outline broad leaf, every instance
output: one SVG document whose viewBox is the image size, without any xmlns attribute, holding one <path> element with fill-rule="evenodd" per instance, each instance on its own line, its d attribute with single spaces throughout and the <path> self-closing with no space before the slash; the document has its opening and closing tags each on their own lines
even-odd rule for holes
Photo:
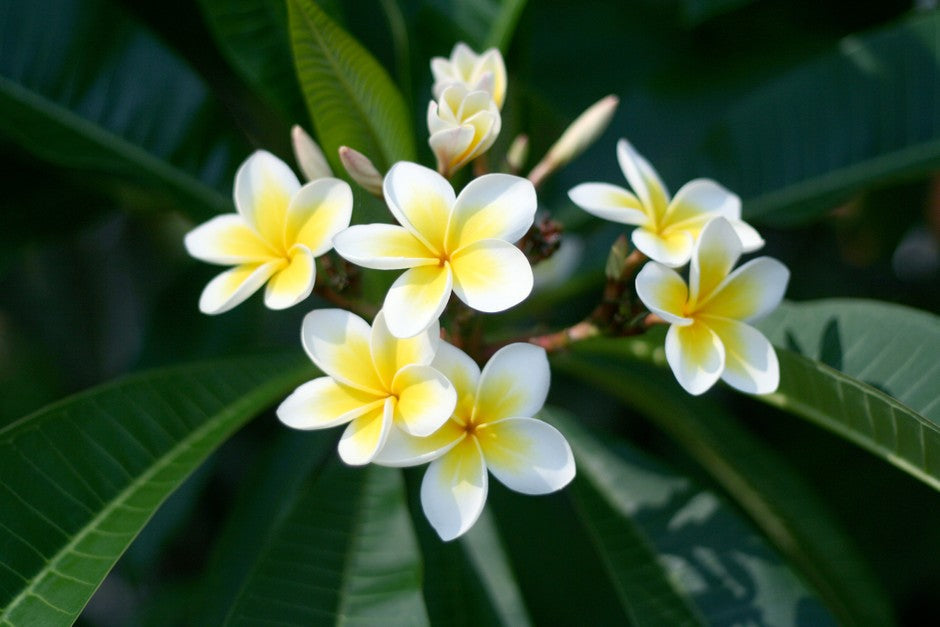
<svg viewBox="0 0 940 627">
<path fill-rule="evenodd" d="M 844 38 L 837 49 L 763 86 L 730 108 L 724 120 L 711 131 L 712 161 L 702 167 L 744 197 L 744 216 L 764 221 L 787 222 L 815 217 L 855 193 L 898 178 L 929 173 L 940 164 L 940 125 L 936 125 L 936 109 L 940 94 L 940 13 L 932 10 L 872 33 Z"/>
<path fill-rule="evenodd" d="M 291 122 L 300 123 L 305 120 L 305 109 L 293 65 L 288 29 L 287 10 L 284 2 L 267 0 L 199 0 L 204 16 L 222 52 L 234 68 L 255 90 L 263 98 L 278 108 Z"/>
<path fill-rule="evenodd" d="M 233 359 L 173 368 L 136 375 L 78 394 L 0 429 L 0 509 L 3 513 L 0 543 L 0 624 L 52 624 L 73 622 L 106 574 L 164 499 L 232 432 L 267 406 L 279 399 L 308 374 L 311 366 L 294 354 Z"/>
<path fill-rule="evenodd" d="M 378 169 L 384 172 L 397 160 L 414 160 L 415 150 L 411 118 L 401 94 L 380 64 L 354 39 L 336 24 L 311 0 L 289 0 L 288 5 L 291 37 L 297 74 L 316 133 L 335 172 L 343 172 L 338 159 L 337 149 L 344 144 L 368 156 Z"/>
<path fill-rule="evenodd" d="M 33 2 L 6 2 L 0 5 L 0 132 L 12 138 L 26 149 L 45 160 L 82 171 L 170 195 L 163 205 L 178 205 L 196 217 L 207 217 L 230 205 L 228 190 L 235 164 L 248 149 L 231 131 L 225 113 L 211 97 L 200 79 L 187 65 L 114 5 L 102 0 L 37 0 Z"/>
<path fill-rule="evenodd" d="M 860 554 L 817 494 L 788 463 L 771 448 L 740 425 L 717 403 L 706 397 L 693 397 L 679 392 L 670 374 L 634 360 L 597 355 L 577 347 L 570 355 L 558 355 L 552 362 L 555 369 L 567 373 L 611 394 L 637 410 L 671 437 L 728 492 L 781 553 L 808 581 L 843 624 L 892 624 L 888 602 Z"/>
<path fill-rule="evenodd" d="M 679 4 L 681 17 L 684 22 L 690 26 L 696 26 L 716 16 L 736 10 L 753 2 L 755 0 L 680 0 Z"/>
<path fill-rule="evenodd" d="M 823 625 L 832 622 L 825 610 L 785 564 L 743 520 L 716 495 L 695 485 L 690 479 L 669 470 L 625 444 L 594 436 L 575 420 L 554 409 L 548 418 L 563 432 L 575 451 L 579 475 L 570 489 L 582 523 L 599 551 L 631 623 L 644 625 L 711 624 L 796 624 L 799 620 Z"/>
<path fill-rule="evenodd" d="M 526 4 L 526 0 L 430 0 L 429 5 L 434 11 L 452 23 L 458 36 L 472 48 L 479 52 L 494 46 L 506 53 L 520 15 Z"/>
<path fill-rule="evenodd" d="M 217 549 L 210 576 L 214 582 L 207 590 L 206 602 L 213 612 L 225 612 L 207 617 L 206 624 L 254 624 L 274 619 L 284 625 L 337 624 L 426 624 L 428 620 L 421 594 L 421 557 L 404 498 L 404 485 L 399 471 L 375 466 L 355 468 L 342 465 L 335 452 L 335 439 L 325 433 L 311 435 L 295 433 L 287 437 L 273 456 L 271 465 L 260 470 L 262 479 L 248 492 Z"/>
</svg>

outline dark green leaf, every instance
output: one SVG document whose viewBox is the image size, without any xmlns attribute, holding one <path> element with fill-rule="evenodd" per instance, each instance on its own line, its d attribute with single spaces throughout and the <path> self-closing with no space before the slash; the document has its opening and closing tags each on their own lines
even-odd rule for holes
<svg viewBox="0 0 940 627">
<path fill-rule="evenodd" d="M 163 193 L 195 217 L 206 217 L 230 205 L 228 190 L 236 161 L 248 150 L 229 130 L 226 116 L 191 69 L 121 11 L 102 0 L 38 0 L 34 2 L 7 2 L 0 5 L 0 131 L 42 159 L 73 168 Z"/>
<path fill-rule="evenodd" d="M 579 473 L 571 489 L 582 522 L 598 549 L 632 623 L 644 625 L 733 624 L 828 624 L 832 622 L 818 601 L 760 537 L 717 496 L 696 486 L 691 480 L 668 470 L 623 443 L 597 438 L 571 418 L 554 409 L 548 418 L 564 433 L 574 449 Z"/>
<path fill-rule="evenodd" d="M 747 5 L 755 0 L 680 0 L 680 7 L 681 17 L 686 24 L 690 26 L 696 26 L 706 21 L 711 18 L 737 9 Z"/>
<path fill-rule="evenodd" d="M 318 137 L 335 171 L 342 172 L 337 152 L 341 145 L 349 146 L 368 156 L 381 172 L 398 160 L 414 160 L 415 150 L 411 117 L 404 104 L 403 97 L 386 72 L 360 44 L 331 20 L 312 0 L 289 0 L 289 22 L 297 74 Z"/>
<path fill-rule="evenodd" d="M 234 68 L 262 97 L 275 106 L 292 122 L 301 123 L 305 120 L 305 109 L 294 70 L 288 30 L 287 9 L 284 2 L 269 0 L 199 0 L 207 22 L 222 52 Z"/>
<path fill-rule="evenodd" d="M 292 354 L 202 363 L 131 376 L 67 399 L 0 429 L 0 510 L 4 513 L 0 536 L 0 622 L 14 624 L 68 623 L 74 620 L 106 574 L 163 500 L 235 429 L 268 405 L 284 396 L 311 369 L 307 362 Z"/>
<path fill-rule="evenodd" d="M 586 348 L 577 348 L 571 355 L 559 355 L 553 362 L 555 367 L 613 395 L 640 412 L 672 438 L 726 490 L 787 559 L 813 586 L 843 624 L 892 624 L 888 601 L 856 548 L 816 493 L 782 457 L 740 425 L 719 405 L 707 397 L 693 397 L 680 392 L 670 373 L 659 372 L 632 359 L 617 359 L 590 353 Z"/>
<path fill-rule="evenodd" d="M 491 47 L 496 47 L 504 52 L 507 50 L 520 15 L 526 4 L 526 0 L 431 0 L 430 7 L 442 17 L 452 23 L 458 36 L 473 49 L 479 52 Z"/>
</svg>

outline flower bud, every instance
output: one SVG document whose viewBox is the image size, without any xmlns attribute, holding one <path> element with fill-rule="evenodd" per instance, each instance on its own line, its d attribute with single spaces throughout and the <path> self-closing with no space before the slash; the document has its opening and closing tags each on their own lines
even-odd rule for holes
<svg viewBox="0 0 940 627">
<path fill-rule="evenodd" d="M 482 154 L 492 146 L 501 128 L 501 118 L 498 108 L 487 91 L 469 91 L 464 85 L 454 84 L 444 89 L 439 102 L 431 101 L 428 109 L 427 120 L 430 133 L 429 144 L 437 159 L 438 171 L 448 177 L 461 167 Z"/>
<path fill-rule="evenodd" d="M 310 181 L 322 178 L 332 177 L 332 171 L 322 151 L 313 139 L 298 125 L 293 125 L 291 132 L 292 144 L 295 158 L 304 176 Z"/>
<path fill-rule="evenodd" d="M 514 139 L 509 148 L 506 157 L 506 161 L 510 172 L 514 174 L 520 171 L 523 167 L 528 157 L 529 149 L 529 140 L 527 135 L 521 134 Z"/>
<path fill-rule="evenodd" d="M 338 151 L 341 162 L 352 179 L 368 192 L 381 198 L 383 194 L 382 186 L 383 182 L 383 176 L 375 167 L 369 158 L 357 151 L 346 146 L 341 146 Z"/>
<path fill-rule="evenodd" d="M 576 119 L 569 126 L 550 149 L 547 154 L 537 166 L 533 169 L 528 178 L 537 186 L 552 173 L 565 165 L 585 151 L 607 128 L 619 103 L 619 99 L 614 95 L 608 95 L 587 109 Z"/>
</svg>

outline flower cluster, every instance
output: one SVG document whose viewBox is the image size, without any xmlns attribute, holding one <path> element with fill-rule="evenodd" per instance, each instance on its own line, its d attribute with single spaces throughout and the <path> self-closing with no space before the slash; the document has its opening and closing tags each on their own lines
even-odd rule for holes
<svg viewBox="0 0 940 627">
<path fill-rule="evenodd" d="M 772 344 L 758 331 L 747 324 L 770 313 L 783 299 L 790 273 L 779 261 L 766 257 L 754 259 L 732 272 L 742 252 L 750 252 L 763 246 L 763 240 L 753 228 L 741 220 L 741 199 L 712 180 L 698 179 L 686 183 L 672 200 L 654 168 L 622 138 L 617 146 L 618 162 L 635 193 L 607 183 L 584 183 L 568 191 L 570 199 L 587 212 L 612 221 L 636 226 L 631 235 L 635 248 L 651 259 L 636 276 L 636 294 L 649 310 L 671 325 L 666 336 L 666 360 L 683 389 L 696 396 L 708 390 L 719 378 L 741 391 L 757 394 L 773 393 L 779 385 L 779 366 Z M 690 262 L 689 284 L 673 269 Z"/>
</svg>

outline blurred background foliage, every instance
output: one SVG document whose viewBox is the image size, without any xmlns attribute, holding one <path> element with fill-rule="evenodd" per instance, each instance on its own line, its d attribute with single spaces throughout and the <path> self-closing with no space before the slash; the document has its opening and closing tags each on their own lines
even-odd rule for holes
<svg viewBox="0 0 940 627">
<path fill-rule="evenodd" d="M 666 1 L 328 0 L 319 5 L 368 50 L 398 85 L 415 128 L 418 160 L 431 163 L 423 122 L 432 79 L 427 63 L 462 39 L 476 49 L 502 47 L 511 79 L 502 132 L 490 160 L 498 163 L 515 134 L 528 133 L 533 164 L 575 116 L 606 93 L 622 99 L 612 126 L 586 154 L 548 181 L 539 194 L 540 207 L 564 222 L 576 272 L 567 283 L 537 292 L 525 307 L 504 317 L 520 327 L 534 318 L 551 325 L 572 324 L 591 309 L 600 290 L 604 261 L 618 228 L 589 218 L 572 205 L 564 192 L 584 180 L 624 183 L 613 154 L 616 138 L 625 136 L 656 166 L 670 190 L 695 177 L 713 177 L 743 197 L 745 214 L 767 239 L 766 253 L 782 260 L 793 273 L 787 298 L 797 301 L 839 296 L 887 301 L 940 312 L 940 17 L 932 2 L 892 0 L 848 4 L 837 0 L 676 0 Z M 289 125 L 313 129 L 292 60 L 286 5 L 280 2 L 201 0 L 0 0 L 0 426 L 69 394 L 147 368 L 281 348 L 296 352 L 300 319 L 318 300 L 285 312 L 268 312 L 257 297 L 220 317 L 204 317 L 196 308 L 198 293 L 216 270 L 186 257 L 181 236 L 196 223 L 229 208 L 234 169 L 252 148 L 266 148 L 291 163 Z M 674 382 L 657 369 L 631 365 L 615 384 L 587 387 L 576 359 L 555 363 L 551 403 L 633 444 L 639 465 L 668 486 L 672 471 L 694 480 L 680 489 L 723 495 L 737 514 L 756 515 L 708 456 L 693 449 L 702 441 L 768 478 L 785 467 L 775 494 L 795 494 L 792 512 L 826 512 L 816 540 L 858 547 L 873 576 L 867 584 L 883 589 L 899 622 L 915 624 L 925 616 L 940 617 L 940 539 L 937 492 L 836 435 L 750 399 L 717 388 L 701 403 L 683 398 Z M 299 513 L 310 496 L 285 460 L 306 456 L 308 467 L 326 463 L 340 486 L 350 472 L 327 460 L 332 441 L 317 434 L 285 434 L 269 409 L 229 439 L 167 501 L 128 550 L 78 621 L 86 625 L 169 624 L 224 618 L 229 608 L 218 573 L 228 551 L 274 531 L 233 528 L 234 518 L 262 522 L 265 503 L 251 496 L 283 489 Z M 629 573 L 604 577 L 605 530 L 583 531 L 584 520 L 604 520 L 605 505 L 584 464 L 572 494 L 523 503 L 494 485 L 490 526 L 499 525 L 521 598 L 478 603 L 501 584 L 482 575 L 473 555 L 494 559 L 486 547 L 441 547 L 419 516 L 414 519 L 426 580 L 449 590 L 425 596 L 430 617 L 463 616 L 465 624 L 503 620 L 561 624 L 623 615 L 616 598 L 633 590 Z M 686 433 L 672 432 L 656 411 L 690 416 Z M 788 555 L 805 578 L 815 556 Z M 406 472 L 405 487 L 412 496 L 421 473 Z M 692 615 L 724 622 L 706 604 Z M 343 493 L 321 481 L 319 499 Z M 545 531 L 531 522 L 547 516 L 559 521 Z M 382 491 L 385 474 L 359 489 Z M 215 598 L 196 619 L 192 604 Z M 548 594 L 563 583 L 570 596 Z"/>
</svg>

